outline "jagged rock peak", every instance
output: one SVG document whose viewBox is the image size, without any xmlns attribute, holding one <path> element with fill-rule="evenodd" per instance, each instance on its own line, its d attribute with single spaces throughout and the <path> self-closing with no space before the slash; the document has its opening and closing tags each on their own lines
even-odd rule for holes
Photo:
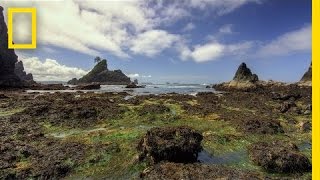
<svg viewBox="0 0 320 180">
<path fill-rule="evenodd" d="M 233 79 L 235 81 L 244 82 L 248 81 L 251 82 L 255 82 L 259 80 L 258 76 L 257 75 L 252 73 L 250 69 L 249 69 L 245 63 L 241 63 Z"/>
<path fill-rule="evenodd" d="M 24 66 L 22 61 L 18 61 L 15 65 L 15 69 L 14 71 L 15 73 L 21 80 L 26 81 L 33 81 L 33 75 L 30 73 L 27 74 L 25 71 Z"/>
<path fill-rule="evenodd" d="M 300 81 L 303 82 L 313 81 L 312 80 L 312 63 L 311 63 L 308 70 L 307 69 L 307 73 L 306 71 L 305 74 L 303 76 Z"/>
</svg>

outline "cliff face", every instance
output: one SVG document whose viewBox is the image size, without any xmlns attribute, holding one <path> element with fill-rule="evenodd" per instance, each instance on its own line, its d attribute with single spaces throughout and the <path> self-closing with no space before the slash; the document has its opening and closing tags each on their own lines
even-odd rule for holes
<svg viewBox="0 0 320 180">
<path fill-rule="evenodd" d="M 4 20 L 3 9 L 0 5 L 0 87 L 13 87 L 20 86 L 23 84 L 22 83 L 18 76 L 14 73 L 15 65 L 15 64 L 18 60 L 18 58 L 14 51 L 15 50 L 8 49 L 8 41 L 7 26 Z"/>
<path fill-rule="evenodd" d="M 130 78 L 125 75 L 121 70 L 109 71 L 107 68 L 107 61 L 105 60 L 103 60 L 97 64 L 89 73 L 78 80 L 74 78 L 67 83 L 72 84 L 78 84 L 95 83 L 95 82 L 103 84 L 109 84 L 126 85 L 130 83 L 131 83 Z"/>
<path fill-rule="evenodd" d="M 22 61 L 18 61 L 15 65 L 15 69 L 14 71 L 17 76 L 23 81 L 33 81 L 33 75 L 30 73 L 27 74 L 24 69 L 23 63 Z"/>
<path fill-rule="evenodd" d="M 18 57 L 15 53 L 13 49 L 8 49 L 8 32 L 7 26 L 5 22 L 3 13 L 3 9 L 0 5 L 0 88 L 13 87 L 17 87 L 28 86 L 34 83 L 32 74 L 28 74 L 24 71 L 24 67 L 22 61 L 18 62 Z"/>
</svg>

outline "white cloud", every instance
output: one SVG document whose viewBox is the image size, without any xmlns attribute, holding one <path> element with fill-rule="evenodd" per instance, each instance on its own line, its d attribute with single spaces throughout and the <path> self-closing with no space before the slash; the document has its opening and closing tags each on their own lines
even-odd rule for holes
<svg viewBox="0 0 320 180">
<path fill-rule="evenodd" d="M 182 31 L 187 32 L 185 31 L 190 31 L 194 29 L 195 29 L 195 25 L 194 24 L 190 22 L 190 23 L 187 24 L 182 30 Z"/>
<path fill-rule="evenodd" d="M 59 63 L 55 60 L 50 59 L 46 59 L 43 63 L 38 57 L 33 57 L 31 58 L 22 59 L 22 60 L 24 64 L 25 71 L 33 74 L 35 80 L 38 81 L 67 81 L 73 78 L 79 78 L 88 73 L 88 72 L 82 69 L 74 67 L 70 67 L 63 65 Z"/>
<path fill-rule="evenodd" d="M 252 47 L 254 43 L 252 42 L 244 42 L 232 44 L 224 44 L 217 42 L 211 42 L 206 44 L 200 45 L 196 45 L 193 49 L 195 50 L 191 51 L 188 47 L 184 46 L 180 46 L 180 57 L 184 60 L 191 59 L 195 61 L 200 63 L 202 62 L 213 61 L 217 60 L 222 57 L 229 56 L 238 56 L 246 54 Z"/>
<path fill-rule="evenodd" d="M 227 24 L 225 25 L 221 27 L 220 26 L 219 32 L 222 34 L 232 34 L 233 33 L 232 28 L 232 24 Z"/>
<path fill-rule="evenodd" d="M 309 25 L 300 29 L 286 33 L 278 37 L 274 40 L 264 45 L 258 50 L 257 55 L 260 57 L 267 57 L 272 56 L 287 55 L 292 53 L 301 52 L 310 52 L 311 50 L 311 44 L 312 40 L 311 33 L 311 26 Z"/>
<path fill-rule="evenodd" d="M 168 32 L 161 30 L 150 30 L 138 35 L 131 43 L 131 45 L 130 49 L 133 53 L 138 54 L 142 54 L 147 56 L 152 57 L 160 53 L 164 50 L 171 47 L 173 44 L 179 40 L 179 36 L 178 35 L 170 34 Z"/>
<path fill-rule="evenodd" d="M 141 75 L 137 73 L 133 73 L 135 74 L 128 74 L 126 75 L 132 79 L 141 78 L 150 78 L 153 76 L 149 75 Z"/>
<path fill-rule="evenodd" d="M 206 8 L 211 11 L 213 11 L 220 15 L 232 12 L 235 9 L 250 2 L 258 2 L 258 0 L 226 0 L 222 1 L 212 0 L 193 0 L 169 1 L 159 0 L 152 2 L 147 0 L 105 1 L 66 0 L 62 1 L 19 1 L 5 0 L 1 2 L 5 7 L 20 6 L 28 6 L 37 7 L 38 19 L 38 43 L 41 44 L 60 47 L 91 55 L 99 55 L 106 51 L 120 57 L 125 58 L 130 56 L 128 49 L 131 49 L 134 53 L 152 56 L 173 44 L 173 35 L 168 32 L 161 30 L 163 34 L 170 35 L 164 41 L 164 45 L 158 41 L 146 42 L 144 37 L 153 32 L 159 31 L 160 27 L 169 25 L 183 18 L 191 16 L 190 9 L 202 9 Z M 16 27 L 21 35 L 17 35 L 18 39 L 24 37 L 25 29 L 22 25 Z M 145 44 L 150 45 L 151 49 L 147 49 L 147 53 L 141 53 L 140 44 Z M 133 48 L 128 47 L 128 44 L 135 44 Z M 191 23 L 187 29 L 193 29 Z M 138 40 L 144 41 L 139 44 Z"/>
</svg>

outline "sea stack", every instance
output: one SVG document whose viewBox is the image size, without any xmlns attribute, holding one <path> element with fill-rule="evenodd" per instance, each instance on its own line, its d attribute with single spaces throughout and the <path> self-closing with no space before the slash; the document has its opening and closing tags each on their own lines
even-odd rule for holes
<svg viewBox="0 0 320 180">
<path fill-rule="evenodd" d="M 311 86 L 312 84 L 312 63 L 311 63 L 309 68 L 308 69 L 306 73 L 305 71 L 305 73 L 299 82 L 299 85 L 307 86 Z"/>
<path fill-rule="evenodd" d="M 76 85 L 81 84 L 86 84 L 95 83 L 111 85 L 127 85 L 131 83 L 131 82 L 130 78 L 125 75 L 121 70 L 116 70 L 112 71 L 108 70 L 107 66 L 107 62 L 106 60 L 102 60 L 87 74 L 78 80 L 74 78 L 67 83 L 70 84 Z"/>
<path fill-rule="evenodd" d="M 259 81 L 259 79 L 257 75 L 252 73 L 252 72 L 247 66 L 245 63 L 241 63 L 236 72 L 232 81 L 214 85 L 213 88 L 215 88 L 217 90 L 225 90 L 238 89 L 245 90 L 254 89 L 256 88 Z"/>
<path fill-rule="evenodd" d="M 18 61 L 18 57 L 13 49 L 8 49 L 8 31 L 7 26 L 4 20 L 3 9 L 4 8 L 0 6 L 0 88 L 7 88 L 28 86 L 34 84 L 33 77 L 31 73 L 27 74 L 24 69 L 23 63 L 20 61 Z"/>
<path fill-rule="evenodd" d="M 18 87 L 22 85 L 22 83 L 18 76 L 16 75 L 14 71 L 15 69 L 15 65 L 18 60 L 18 56 L 15 53 L 13 49 L 8 49 L 8 31 L 7 26 L 4 20 L 3 9 L 4 11 L 3 7 L 0 6 L 0 87 Z"/>
</svg>

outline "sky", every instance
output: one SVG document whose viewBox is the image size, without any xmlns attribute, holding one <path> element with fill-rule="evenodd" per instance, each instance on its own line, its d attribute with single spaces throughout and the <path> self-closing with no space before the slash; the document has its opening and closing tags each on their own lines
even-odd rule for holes
<svg viewBox="0 0 320 180">
<path fill-rule="evenodd" d="M 37 50 L 15 50 L 20 60 L 24 62 L 26 72 L 32 72 L 36 81 L 65 81 L 83 76 L 95 66 L 94 57 L 99 56 L 108 60 L 108 66 L 110 70 L 120 69 L 132 79 L 136 78 L 141 82 L 166 83 L 217 83 L 231 80 L 240 63 L 245 61 L 248 67 L 263 80 L 271 80 L 289 82 L 297 82 L 310 65 L 311 59 L 311 0 L 145 0 L 51 0 L 38 0 L 34 1 L 18 0 L 3 0 L 0 5 L 4 7 L 6 15 L 8 7 L 37 7 Z M 13 24 L 15 43 L 29 42 L 31 34 L 30 22 L 31 16 L 27 14 L 14 15 Z"/>
</svg>

